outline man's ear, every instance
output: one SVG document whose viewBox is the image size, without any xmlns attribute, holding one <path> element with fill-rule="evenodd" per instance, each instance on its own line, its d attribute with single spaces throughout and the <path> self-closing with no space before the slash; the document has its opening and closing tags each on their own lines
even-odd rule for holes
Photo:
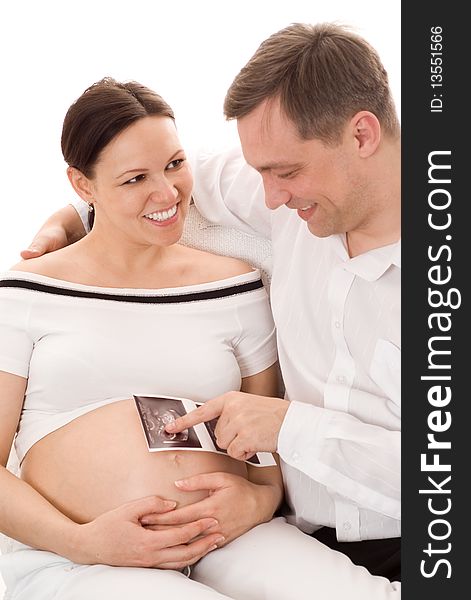
<svg viewBox="0 0 471 600">
<path fill-rule="evenodd" d="M 365 158 L 369 157 L 377 150 L 381 137 L 381 126 L 376 116 L 372 113 L 368 111 L 360 111 L 354 115 L 350 123 L 350 127 L 357 144 L 357 149 L 360 157 Z"/>
<path fill-rule="evenodd" d="M 74 167 L 67 167 L 67 175 L 71 184 L 76 192 L 83 200 L 89 204 L 94 202 L 94 197 L 93 184 L 91 180 L 84 175 L 81 171 Z"/>
</svg>

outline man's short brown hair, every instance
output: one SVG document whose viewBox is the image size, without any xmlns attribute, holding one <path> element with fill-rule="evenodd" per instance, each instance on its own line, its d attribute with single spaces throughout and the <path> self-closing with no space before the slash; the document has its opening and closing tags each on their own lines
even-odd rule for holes
<svg viewBox="0 0 471 600">
<path fill-rule="evenodd" d="M 282 110 L 295 125 L 302 139 L 318 138 L 327 143 L 336 143 L 347 121 L 358 112 L 363 110 L 372 112 L 378 119 L 384 132 L 395 136 L 399 134 L 399 125 L 386 73 L 377 53 L 366 41 L 346 28 L 330 23 L 314 25 L 295 23 L 274 34 L 264 41 L 235 79 L 229 89 L 224 104 L 224 112 L 227 119 L 239 119 L 248 114 L 266 99 L 279 98 Z"/>
</svg>

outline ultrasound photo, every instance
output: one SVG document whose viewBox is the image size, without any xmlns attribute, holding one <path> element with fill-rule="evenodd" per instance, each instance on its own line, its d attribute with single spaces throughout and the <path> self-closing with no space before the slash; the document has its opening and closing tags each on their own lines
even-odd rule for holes
<svg viewBox="0 0 471 600">
<path fill-rule="evenodd" d="M 186 411 L 181 400 L 161 397 L 141 396 L 134 396 L 149 448 L 149 449 L 168 448 L 203 448 L 193 428 L 187 429 L 179 433 L 168 433 L 165 429 L 166 425 L 174 421 L 179 417 L 185 415 Z"/>
<path fill-rule="evenodd" d="M 216 440 L 215 431 L 218 418 L 205 423 L 201 423 L 177 433 L 167 433 L 165 426 L 195 409 L 202 404 L 185 398 L 179 398 L 163 396 L 145 395 L 134 395 L 136 406 L 140 419 L 149 451 L 154 452 L 168 450 L 190 450 L 222 453 L 227 455 L 227 451 L 219 447 Z M 255 466 L 272 466 L 276 464 L 273 455 L 267 452 L 260 452 L 245 461 Z"/>
</svg>

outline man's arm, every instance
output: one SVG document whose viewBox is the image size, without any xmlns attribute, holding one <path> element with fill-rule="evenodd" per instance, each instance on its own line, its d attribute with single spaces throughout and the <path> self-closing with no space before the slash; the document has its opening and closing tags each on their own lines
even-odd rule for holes
<svg viewBox="0 0 471 600">
<path fill-rule="evenodd" d="M 200 154 L 192 160 L 194 179 L 193 197 L 198 210 L 211 222 L 234 228 L 269 239 L 271 231 L 270 222 L 270 212 L 264 203 L 264 193 L 261 176 L 245 162 L 240 147 L 222 153 L 209 155 Z M 37 257 L 75 242 L 82 238 L 88 231 L 86 215 L 86 203 L 80 200 L 73 204 L 69 205 L 57 211 L 41 227 L 28 248 L 21 252 L 22 258 L 27 259 Z"/>
<path fill-rule="evenodd" d="M 279 398 L 245 394 L 240 392 L 231 392 L 209 401 L 166 427 L 167 431 L 176 432 L 199 423 L 220 417 L 215 432 L 218 445 L 227 450 L 229 455 L 240 460 L 245 460 L 258 451 L 277 452 L 285 462 L 328 488 L 331 492 L 343 497 L 347 501 L 395 519 L 400 519 L 400 432 L 365 423 L 349 414 L 299 402 L 288 402 Z"/>
<path fill-rule="evenodd" d="M 285 462 L 327 487 L 331 493 L 341 496 L 348 502 L 398 520 L 401 516 L 401 432 L 364 422 L 350 414 L 298 402 L 291 402 L 279 434 L 278 443 L 278 452 Z"/>
<path fill-rule="evenodd" d="M 86 232 L 82 219 L 74 205 L 68 205 L 53 214 L 42 226 L 33 239 L 29 247 L 21 252 L 22 259 L 34 258 L 59 249 L 75 242 L 82 238 Z"/>
<path fill-rule="evenodd" d="M 214 223 L 227 227 L 238 229 L 247 233 L 270 239 L 271 235 L 271 222 L 270 211 L 265 205 L 262 179 L 259 173 L 247 164 L 239 146 L 227 151 L 214 154 L 207 154 L 201 153 L 192 159 L 192 167 L 194 178 L 194 187 L 193 194 L 195 203 L 199 211 L 205 218 Z"/>
</svg>

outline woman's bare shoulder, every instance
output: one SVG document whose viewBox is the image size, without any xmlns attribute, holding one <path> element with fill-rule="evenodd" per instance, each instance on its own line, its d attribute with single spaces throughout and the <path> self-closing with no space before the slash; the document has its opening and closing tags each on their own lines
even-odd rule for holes
<svg viewBox="0 0 471 600">
<path fill-rule="evenodd" d="M 253 271 L 255 269 L 250 264 L 240 259 L 212 253 L 196 249 L 187 248 L 185 250 L 191 260 L 192 269 L 197 268 L 206 280 L 208 276 L 214 280 L 223 279 L 245 274 Z"/>
<path fill-rule="evenodd" d="M 50 277 L 61 278 L 68 272 L 70 273 L 70 262 L 64 260 L 61 250 L 60 250 L 40 256 L 40 257 L 23 260 L 19 262 L 10 268 L 11 271 L 22 271 Z"/>
</svg>

